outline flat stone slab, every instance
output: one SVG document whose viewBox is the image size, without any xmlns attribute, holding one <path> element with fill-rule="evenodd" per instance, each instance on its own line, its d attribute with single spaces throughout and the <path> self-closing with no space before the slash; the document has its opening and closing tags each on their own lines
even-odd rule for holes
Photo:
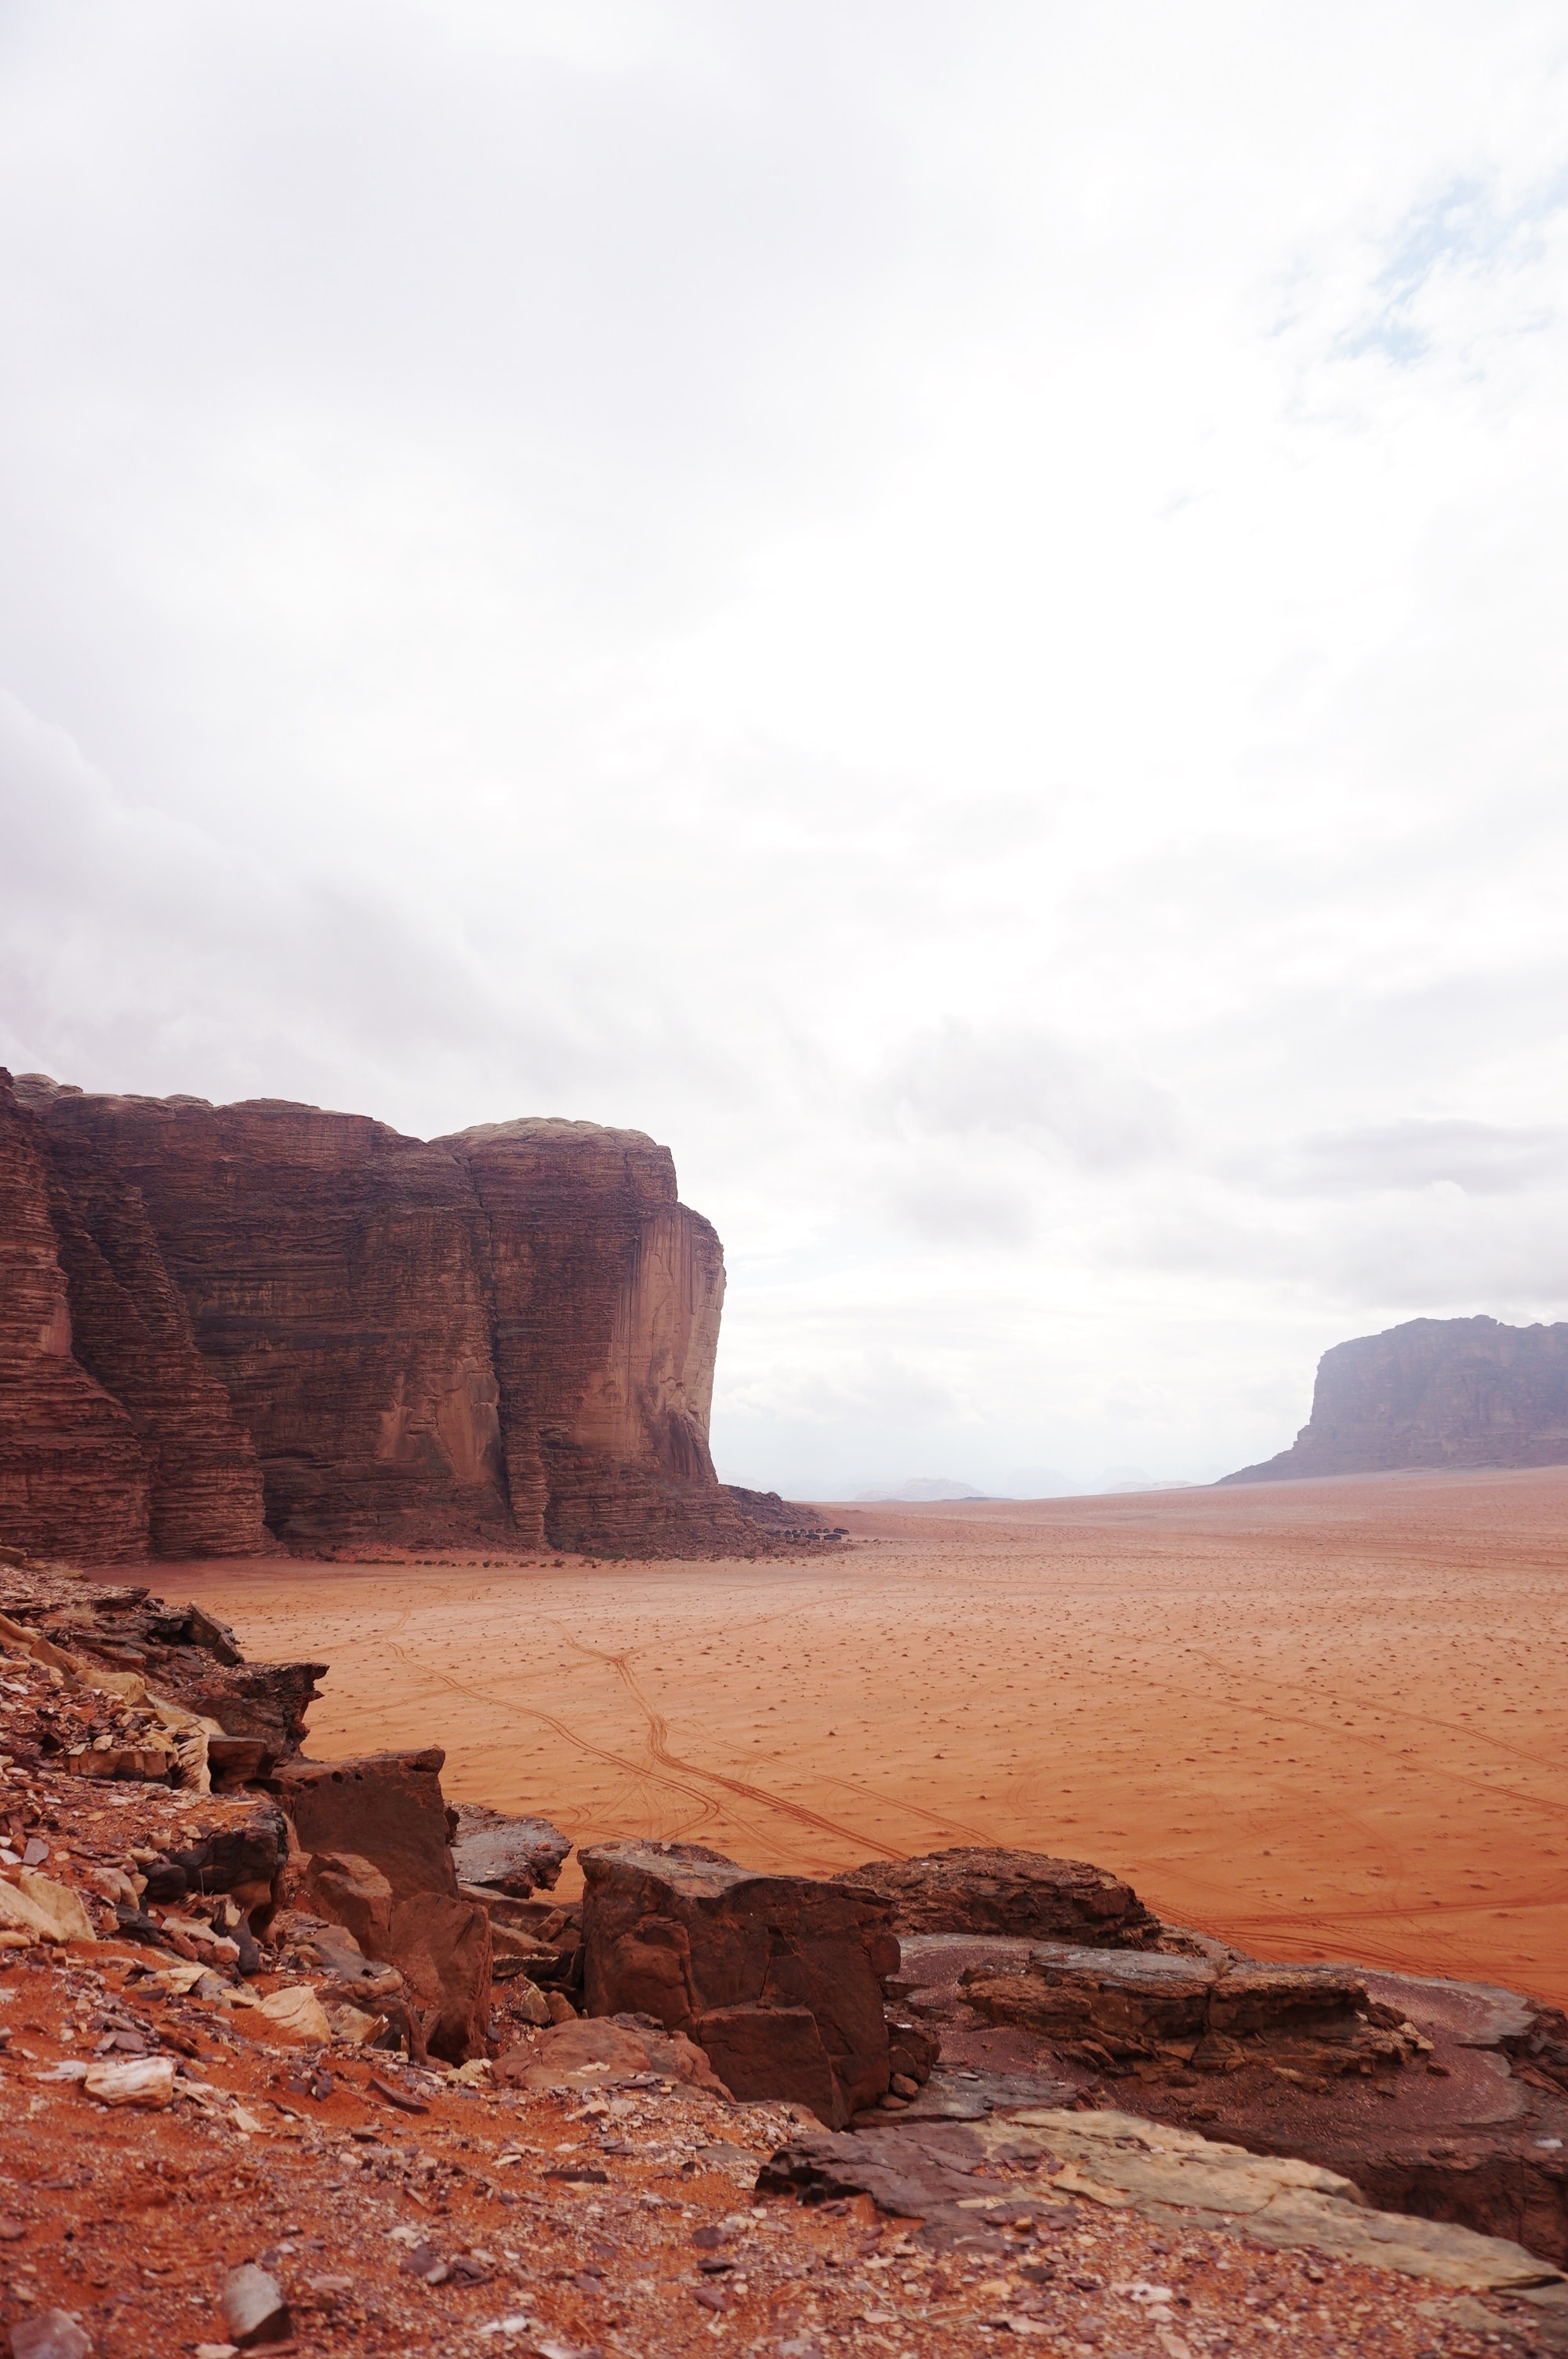
<svg viewBox="0 0 1568 2359">
<path fill-rule="evenodd" d="M 1295 2158 L 1263 2155 L 1121 2112 L 1029 2107 L 972 2120 L 864 2122 L 848 2135 L 803 2137 L 778 2150 L 758 2177 L 761 2191 L 792 2191 L 806 2201 L 862 2192 L 895 2216 L 921 2219 L 928 2240 L 946 2246 L 1070 2200 L 1138 2211 L 1151 2218 L 1233 2231 L 1273 2249 L 1303 2248 L 1405 2274 L 1463 2294 L 1516 2292 L 1562 2285 L 1562 2272 L 1516 2244 L 1450 2223 L 1374 2210 L 1351 2180 Z"/>
<path fill-rule="evenodd" d="M 958 2103 L 961 2091 L 1038 2076 L 1044 2104 L 1112 2105 L 1267 2156 L 1305 2157 L 1355 2182 L 1368 2200 L 1393 2215 L 1422 2215 L 1509 2241 L 1568 2267 L 1568 2093 L 1561 2017 L 1525 1995 L 1494 1986 L 1355 1969 L 1387 2035 L 1387 2053 L 1341 2058 L 1374 2070 L 1325 2073 L 1316 2043 L 1244 2036 L 1183 2061 L 1176 2043 L 1145 2042 L 1158 2052 L 1116 2060 L 1052 2030 L 1052 2012 L 1064 1990 L 1119 1991 L 1145 2017 L 1160 1994 L 1206 1983 L 1214 1991 L 1248 1962 L 1217 1943 L 1205 1955 L 1100 1951 L 971 1935 L 905 1938 L 899 1986 L 910 2018 L 941 2038 L 941 2059 L 930 2088 L 912 2112 L 986 2117 L 995 2103 Z M 1018 2019 L 1006 2023 L 1010 1990 L 1019 1996 Z M 1063 1977 L 1054 1991 L 1033 1965 Z M 989 1997 L 989 2020 L 969 2001 Z"/>
<path fill-rule="evenodd" d="M 512 1817 L 475 1805 L 457 1805 L 459 1826 L 453 1847 L 453 1860 L 460 1884 L 494 1890 L 498 1894 L 526 1900 L 537 1890 L 554 1888 L 571 1846 L 571 1840 L 547 1821 L 532 1817 Z"/>
</svg>

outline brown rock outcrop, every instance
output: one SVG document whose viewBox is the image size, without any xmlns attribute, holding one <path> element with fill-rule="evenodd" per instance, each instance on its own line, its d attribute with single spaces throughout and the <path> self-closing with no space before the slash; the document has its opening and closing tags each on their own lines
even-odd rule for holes
<svg viewBox="0 0 1568 2359">
<path fill-rule="evenodd" d="M 262 1473 L 252 1440 L 236 1421 L 227 1393 L 197 1350 L 186 1306 L 168 1272 L 138 1188 L 124 1181 L 84 1139 L 54 1133 L 48 1137 L 51 1215 L 69 1294 L 73 1355 L 126 1410 L 146 1459 L 149 1481 L 149 1538 L 152 1552 L 168 1558 L 260 1552 L 271 1546 L 264 1523 Z"/>
<path fill-rule="evenodd" d="M 1364 1979 L 1346 1967 L 1262 1964 L 1233 1958 L 1221 1961 L 1148 1952 L 1109 1960 L 1084 1948 L 1048 1944 L 1031 1951 L 1022 1973 L 984 1964 L 966 1971 L 961 1984 L 967 2003 L 990 2022 L 1019 2024 L 1049 2037 L 1059 2049 L 1103 2066 L 1137 2062 L 1217 2073 L 1249 2060 L 1323 2078 L 1399 2070 L 1421 2047 L 1395 2025 L 1379 2024 Z"/>
<path fill-rule="evenodd" d="M 351 1932 L 364 1954 L 397 1967 L 424 2018 L 424 2038 L 432 2053 L 456 2062 L 483 2052 L 490 2005 L 492 1954 L 489 1919 L 484 1908 L 460 1897 L 451 1852 L 448 1812 L 438 1780 L 444 1752 L 429 1748 L 321 1763 L 296 1760 L 278 1768 L 274 1788 L 304 1855 L 292 1864 L 296 1882 L 322 1917 Z"/>
<path fill-rule="evenodd" d="M 548 1120 L 492 1125 L 426 1144 L 368 1119 L 267 1100 L 219 1108 L 200 1100 L 94 1096 L 29 1074 L 5 1096 L 0 1245 L 21 1274 L 0 1316 L 15 1332 L 0 1354 L 0 1537 L 79 1559 L 254 1551 L 275 1538 L 304 1549 L 371 1543 L 577 1548 L 602 1553 L 746 1552 L 770 1545 L 716 1481 L 706 1439 L 724 1276 L 719 1243 L 708 1224 L 678 1202 L 670 1154 L 640 1134 Z"/>
<path fill-rule="evenodd" d="M 52 1150 L 68 1177 L 89 1154 L 140 1195 L 204 1360 L 220 1379 L 262 1464 L 267 1527 L 281 1538 L 308 1545 L 375 1536 L 406 1542 L 492 1540 L 511 1532 L 490 1341 L 486 1225 L 453 1158 L 369 1119 L 265 1101 L 217 1109 L 199 1101 L 95 1097 L 62 1089 L 47 1097 L 34 1087 Z"/>
<path fill-rule="evenodd" d="M 834 1879 L 876 1892 L 891 1902 L 900 1933 L 989 1933 L 1112 1948 L 1153 1948 L 1163 1929 L 1126 1882 L 1089 1864 L 1024 1851 L 962 1846 L 913 1859 L 871 1861 L 861 1867 L 838 1872 Z"/>
<path fill-rule="evenodd" d="M 996 2232 L 1077 2225 L 1063 2199 L 1078 2198 L 1114 2212 L 1140 2211 L 1163 2229 L 1228 2230 L 1272 2251 L 1300 2251 L 1315 2264 L 1309 2276 L 1322 2282 L 1326 2257 L 1351 2258 L 1446 2288 L 1523 2297 L 1557 2349 L 1567 2339 L 1550 2332 L 1562 2287 L 1555 2267 L 1513 2237 L 1371 2207 L 1355 2181 L 1330 2168 L 1255 2155 L 1119 2110 L 1075 2110 L 1033 2103 L 989 2120 L 881 2120 L 839 2136 L 797 2136 L 773 2154 L 758 2176 L 760 2192 L 793 2192 L 806 2203 L 863 2195 L 903 2223 L 918 2222 L 923 2243 L 1005 2267 L 1021 2250 Z M 1048 2242 L 1024 2245 L 1034 2264 L 1021 2275 L 1056 2292 L 1091 2290 L 1099 2281 L 1052 2255 Z M 1152 2298 L 1146 2320 L 1167 2350 L 1182 2340 L 1162 2324 L 1160 2292 L 1146 2281 L 1117 2289 Z M 1014 2331 L 1031 2332 L 1036 2321 L 1010 2319 Z M 1476 2307 L 1472 2327 L 1495 2315 Z M 1206 2302 L 1201 2314 L 1206 2328 L 1217 2314 Z M 1534 2343 L 1534 2320 L 1519 2339 Z"/>
<path fill-rule="evenodd" d="M 144 1682 L 148 1690 L 215 1724 L 224 1734 L 208 1738 L 207 1755 L 216 1784 L 256 1778 L 296 1754 L 305 1734 L 305 1716 L 327 1666 L 318 1662 L 266 1663 L 244 1661 L 227 1629 L 195 1604 L 171 1605 L 142 1586 L 92 1582 L 64 1568 L 27 1563 L 0 1568 L 0 1611 L 19 1631 L 35 1632 L 92 1678 L 103 1674 Z"/>
<path fill-rule="evenodd" d="M 762 1492 L 734 1484 L 724 1484 L 724 1490 L 742 1516 L 773 1536 L 795 1543 L 825 1545 L 849 1538 L 846 1528 L 833 1524 L 816 1509 L 803 1503 L 786 1499 L 776 1492 Z"/>
<path fill-rule="evenodd" d="M 1568 1322 L 1514 1329 L 1481 1315 L 1469 1319 L 1418 1320 L 1333 1347 L 1319 1361 L 1311 1416 L 1291 1449 L 1222 1479 L 1229 1484 L 1413 1468 L 1542 1466 L 1568 1462 Z"/>
<path fill-rule="evenodd" d="M 899 1963 L 887 1903 L 848 1884 L 754 1874 L 698 1845 L 620 1841 L 579 1853 L 584 1877 L 583 1939 L 587 2006 L 590 2015 L 646 2014 L 701 2047 L 731 2093 L 743 2099 L 783 2097 L 806 2104 L 833 2128 L 887 2092 L 891 2068 L 883 1986 Z"/>
<path fill-rule="evenodd" d="M 1556 2264 L 1568 2263 L 1568 2029 L 1560 2012 L 1508 1990 L 1341 1966 L 1262 1963 L 1193 1935 L 1184 1952 L 1113 1951 L 946 1933 L 906 1939 L 900 1978 L 908 2006 L 941 2040 L 941 2060 L 914 2111 L 935 2115 L 1106 2102 L 1264 2154 L 1295 2156 L 1344 2175 L 1378 2205 L 1513 2239 Z"/>
</svg>

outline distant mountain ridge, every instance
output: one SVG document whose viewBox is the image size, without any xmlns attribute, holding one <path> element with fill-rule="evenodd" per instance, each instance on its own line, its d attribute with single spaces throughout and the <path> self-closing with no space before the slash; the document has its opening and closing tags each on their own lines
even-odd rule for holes
<svg viewBox="0 0 1568 2359">
<path fill-rule="evenodd" d="M 1515 1329 L 1485 1315 L 1465 1319 L 1422 1319 L 1332 1347 L 1319 1361 L 1311 1417 L 1288 1451 L 1220 1479 L 1231 1484 L 1334 1474 L 1448 1467 L 1522 1467 L 1568 1463 L 1568 1321 Z"/>
</svg>

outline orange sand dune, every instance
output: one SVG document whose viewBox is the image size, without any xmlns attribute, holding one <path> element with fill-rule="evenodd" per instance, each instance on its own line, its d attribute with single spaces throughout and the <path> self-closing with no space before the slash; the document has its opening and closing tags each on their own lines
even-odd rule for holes
<svg viewBox="0 0 1568 2359">
<path fill-rule="evenodd" d="M 579 1843 L 628 1831 L 695 1838 L 754 1864 L 814 1871 L 960 1843 L 1016 1844 L 1084 1856 L 1121 1872 L 1167 1917 L 1207 1928 L 1263 1956 L 1337 1957 L 1506 1983 L 1568 2002 L 1568 1469 L 1337 1480 L 1095 1500 L 838 1510 L 855 1542 L 839 1561 L 501 1568 L 247 1561 L 157 1569 L 160 1588 L 189 1588 L 234 1622 L 254 1656 L 318 1655 L 333 1666 L 311 1728 L 317 1755 L 418 1742 L 444 1744 L 451 1793 L 554 1817 Z"/>
</svg>

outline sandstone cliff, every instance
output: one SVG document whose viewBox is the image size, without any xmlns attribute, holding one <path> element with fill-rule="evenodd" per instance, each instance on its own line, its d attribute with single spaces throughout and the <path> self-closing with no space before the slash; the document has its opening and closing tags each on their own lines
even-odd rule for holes
<svg viewBox="0 0 1568 2359">
<path fill-rule="evenodd" d="M 0 1537 L 97 1561 L 144 1550 L 172 1556 L 344 1544 L 555 1546 L 624 1554 L 755 1547 L 759 1536 L 716 1482 L 706 1440 L 723 1285 L 722 1248 L 709 1225 L 677 1201 L 671 1156 L 641 1134 L 548 1120 L 491 1125 L 427 1144 L 369 1119 L 268 1100 L 217 1108 L 200 1100 L 94 1096 L 27 1075 L 5 1097 L 8 1190 L 1 1245 L 28 1274 L 5 1305 L 17 1336 L 0 1385 Z M 60 1466 L 68 1393 L 82 1431 L 118 1438 L 93 1478 L 108 1506 L 71 1524 Z"/>
<path fill-rule="evenodd" d="M 148 1541 L 148 1465 L 127 1413 L 73 1357 L 70 1312 L 49 1206 L 49 1172 L 39 1148 L 39 1125 L 17 1105 L 7 1075 L 0 1072 L 0 1535 L 13 1545 L 95 1561 L 143 1553 Z"/>
<path fill-rule="evenodd" d="M 1311 1417 L 1289 1451 L 1222 1479 L 1233 1484 L 1422 1467 L 1535 1466 L 1568 1462 L 1568 1322 L 1518 1329 L 1480 1315 L 1468 1319 L 1411 1321 L 1380 1334 L 1346 1342 L 1325 1353 L 1319 1364 Z"/>
<path fill-rule="evenodd" d="M 496 1371 L 504 1404 L 508 1483 L 520 1527 L 536 1512 L 553 1543 L 578 1548 L 646 1549 L 707 1534 L 716 1545 L 742 1546 L 756 1536 L 716 1481 L 707 1440 L 724 1280 L 721 1245 L 710 1224 L 678 1202 L 672 1156 L 642 1134 L 540 1119 L 480 1126 L 438 1143 L 464 1169 L 490 1228 Z"/>
</svg>

